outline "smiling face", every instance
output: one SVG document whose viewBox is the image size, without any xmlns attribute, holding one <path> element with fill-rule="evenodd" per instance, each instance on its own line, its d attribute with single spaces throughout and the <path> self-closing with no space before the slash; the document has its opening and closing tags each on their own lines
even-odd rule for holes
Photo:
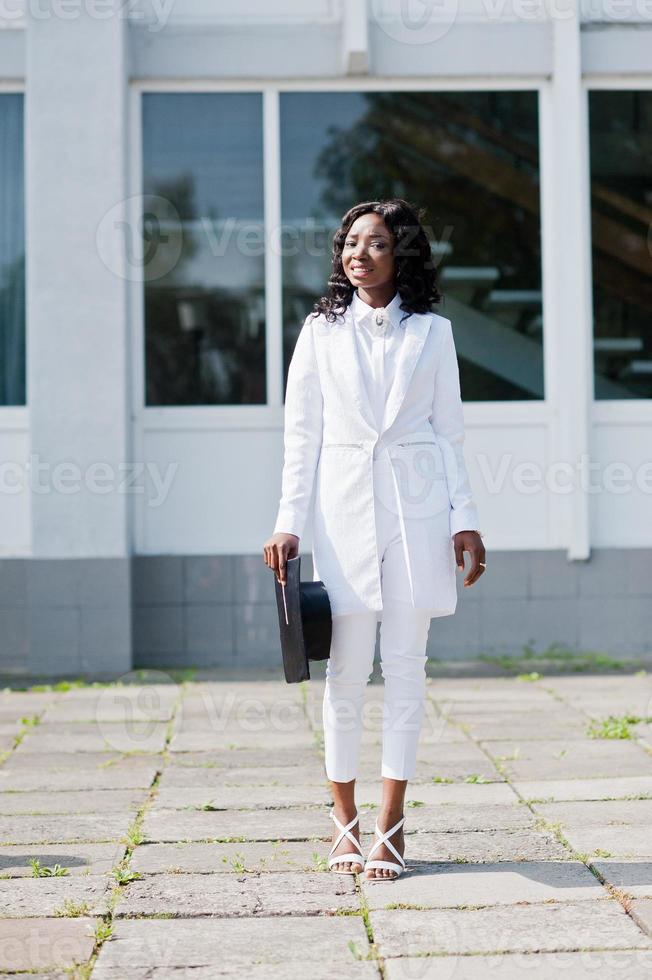
<svg viewBox="0 0 652 980">
<path fill-rule="evenodd" d="M 377 291 L 393 293 L 395 270 L 393 251 L 393 237 L 382 216 L 375 213 L 367 213 L 357 218 L 352 225 L 344 241 L 342 253 L 342 263 L 345 274 L 355 288 L 360 288 L 360 292 L 372 295 Z"/>
</svg>

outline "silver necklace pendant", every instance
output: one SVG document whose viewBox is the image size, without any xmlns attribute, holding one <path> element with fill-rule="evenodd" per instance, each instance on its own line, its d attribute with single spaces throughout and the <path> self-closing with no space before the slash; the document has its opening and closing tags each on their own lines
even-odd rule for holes
<svg viewBox="0 0 652 980">
<path fill-rule="evenodd" d="M 375 316 L 375 321 L 378 326 L 383 326 L 385 323 L 386 314 L 384 310 L 385 309 L 381 309 L 376 311 Z"/>
</svg>

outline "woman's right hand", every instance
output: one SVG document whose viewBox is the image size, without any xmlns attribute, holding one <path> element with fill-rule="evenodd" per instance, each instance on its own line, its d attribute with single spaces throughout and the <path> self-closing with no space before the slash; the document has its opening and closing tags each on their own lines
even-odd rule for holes
<svg viewBox="0 0 652 980">
<path fill-rule="evenodd" d="M 279 584 L 287 585 L 286 570 L 286 561 L 297 556 L 299 551 L 299 537 L 293 534 L 282 532 L 275 533 L 264 543 L 263 552 L 265 563 L 276 573 Z"/>
</svg>

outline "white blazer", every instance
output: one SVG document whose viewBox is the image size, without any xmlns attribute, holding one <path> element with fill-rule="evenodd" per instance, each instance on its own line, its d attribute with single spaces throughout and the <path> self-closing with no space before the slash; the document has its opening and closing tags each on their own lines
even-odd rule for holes
<svg viewBox="0 0 652 980">
<path fill-rule="evenodd" d="M 313 579 L 325 582 L 333 615 L 366 610 L 383 610 L 375 524 L 373 460 L 383 452 L 391 459 L 395 498 L 382 502 L 399 515 L 413 607 L 430 609 L 432 617 L 454 614 L 457 602 L 456 566 L 452 536 L 459 530 L 480 528 L 463 455 L 464 427 L 458 364 L 450 320 L 436 313 L 412 314 L 404 323 L 405 332 L 380 431 L 375 422 L 355 344 L 353 315 L 350 306 L 334 323 L 309 313 L 300 331 L 289 366 L 285 402 L 283 486 L 274 531 L 303 535 L 313 491 Z"/>
</svg>

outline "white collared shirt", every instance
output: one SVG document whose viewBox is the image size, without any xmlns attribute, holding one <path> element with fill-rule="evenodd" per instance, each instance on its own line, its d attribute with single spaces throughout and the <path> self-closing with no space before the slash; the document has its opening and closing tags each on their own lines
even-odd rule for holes
<svg viewBox="0 0 652 980">
<path fill-rule="evenodd" d="M 385 405 L 393 382 L 399 351 L 404 338 L 406 318 L 401 326 L 400 319 L 406 315 L 400 308 L 401 299 L 398 290 L 388 305 L 382 308 L 373 308 L 363 301 L 355 289 L 351 303 L 351 308 L 354 324 L 354 334 L 365 384 L 378 426 L 379 432 L 382 425 Z M 383 322 L 377 324 L 377 318 Z"/>
</svg>

